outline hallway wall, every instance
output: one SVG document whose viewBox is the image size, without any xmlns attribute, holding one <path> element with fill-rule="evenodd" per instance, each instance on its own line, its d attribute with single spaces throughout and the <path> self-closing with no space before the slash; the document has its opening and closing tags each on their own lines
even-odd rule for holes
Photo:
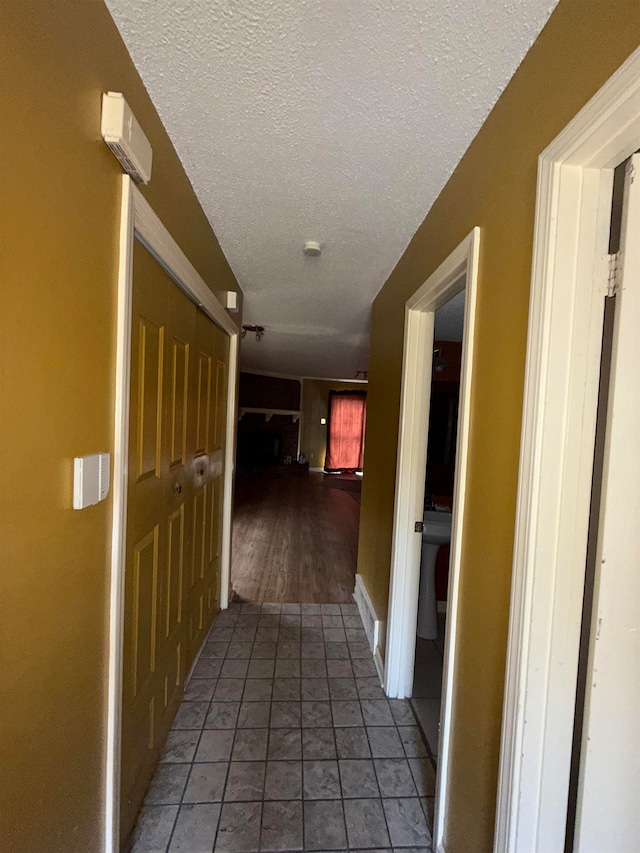
<svg viewBox="0 0 640 853">
<path fill-rule="evenodd" d="M 450 793 L 445 842 L 447 853 L 492 850 L 511 572 L 538 155 L 640 43 L 640 17 L 636 0 L 562 0 L 496 105 L 376 299 L 373 308 L 365 467 L 367 474 L 363 484 L 358 567 L 381 620 L 387 612 L 405 302 L 475 226 L 482 228 L 475 350 L 476 368 L 472 399 L 466 526 L 462 556 L 456 689 L 454 698 Z"/>
<path fill-rule="evenodd" d="M 1 262 L 0 364 L 2 440 L 0 444 L 0 645 L 2 660 L 0 719 L 0 849 L 20 853 L 88 853 L 102 848 L 111 499 L 82 511 L 71 510 L 72 457 L 98 451 L 113 451 L 114 363 L 121 168 L 100 137 L 101 92 L 122 90 L 154 148 L 153 180 L 142 192 L 213 290 L 237 289 L 237 284 L 109 14 L 101 0 L 24 0 L 3 4 L 0 13 L 0 61 L 2 137 L 0 228 Z"/>
</svg>

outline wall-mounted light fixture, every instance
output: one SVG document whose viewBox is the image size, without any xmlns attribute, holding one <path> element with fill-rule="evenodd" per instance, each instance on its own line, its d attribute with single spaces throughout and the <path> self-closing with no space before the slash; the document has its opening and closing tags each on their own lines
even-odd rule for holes
<svg viewBox="0 0 640 853">
<path fill-rule="evenodd" d="M 265 329 L 262 325 L 254 325 L 248 324 L 242 326 L 241 338 L 245 338 L 248 332 L 255 334 L 257 343 L 261 341 L 264 335 Z"/>
</svg>

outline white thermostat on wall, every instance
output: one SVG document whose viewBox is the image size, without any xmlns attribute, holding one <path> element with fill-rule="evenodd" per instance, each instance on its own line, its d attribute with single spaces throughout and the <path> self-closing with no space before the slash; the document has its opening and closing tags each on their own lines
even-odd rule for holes
<svg viewBox="0 0 640 853">
<path fill-rule="evenodd" d="M 81 509 L 96 504 L 106 498 L 109 492 L 110 482 L 110 453 L 98 453 L 74 458 L 74 474 L 73 509 Z"/>
</svg>

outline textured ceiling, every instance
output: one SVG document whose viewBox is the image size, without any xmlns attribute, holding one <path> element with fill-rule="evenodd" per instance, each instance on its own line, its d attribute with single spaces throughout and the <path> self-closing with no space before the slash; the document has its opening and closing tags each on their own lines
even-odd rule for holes
<svg viewBox="0 0 640 853">
<path fill-rule="evenodd" d="M 267 331 L 261 344 L 246 336 L 240 358 L 244 367 L 291 374 L 348 377 L 367 367 L 370 305 L 552 10 L 552 0 L 180 0 L 107 0 L 107 4 L 165 125 L 244 294 L 244 322 L 264 325 Z M 318 240 L 324 249 L 320 258 L 306 258 L 301 251 L 305 239 Z"/>
</svg>

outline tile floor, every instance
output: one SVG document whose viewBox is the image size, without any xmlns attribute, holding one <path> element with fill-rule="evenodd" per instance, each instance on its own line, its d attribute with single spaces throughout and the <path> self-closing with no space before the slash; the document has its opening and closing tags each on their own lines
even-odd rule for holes
<svg viewBox="0 0 640 853">
<path fill-rule="evenodd" d="M 437 765 L 443 670 L 443 656 L 445 629 L 445 614 L 438 613 L 438 638 L 434 640 L 427 640 L 417 637 L 412 696 L 412 706 L 426 739 L 428 751 Z"/>
<path fill-rule="evenodd" d="M 188 687 L 132 836 L 132 853 L 255 853 L 259 851 L 395 851 L 432 853 L 428 821 L 432 812 L 435 776 L 409 702 L 384 698 L 356 605 L 236 604 L 218 615 Z"/>
</svg>

